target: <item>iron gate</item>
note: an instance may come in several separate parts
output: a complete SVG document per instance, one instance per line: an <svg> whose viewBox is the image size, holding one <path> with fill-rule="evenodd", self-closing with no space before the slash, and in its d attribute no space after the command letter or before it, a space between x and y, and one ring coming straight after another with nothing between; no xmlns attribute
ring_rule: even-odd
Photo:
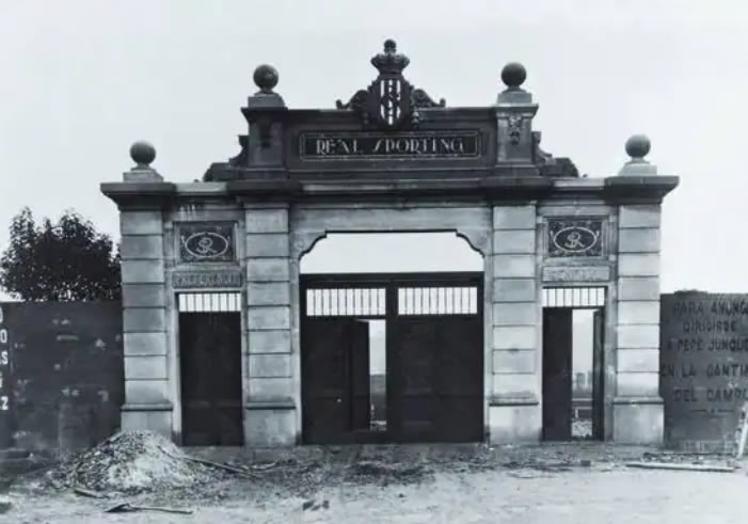
<svg viewBox="0 0 748 524"><path fill-rule="evenodd" d="M483 440L483 274L479 273L457 273L301 275L302 430L304 443L370 442L374 441L411 442L445 441L458 442ZM373 395L369 365L370 342L367 321L382 320L386 323L386 431L372 431Z"/></svg>

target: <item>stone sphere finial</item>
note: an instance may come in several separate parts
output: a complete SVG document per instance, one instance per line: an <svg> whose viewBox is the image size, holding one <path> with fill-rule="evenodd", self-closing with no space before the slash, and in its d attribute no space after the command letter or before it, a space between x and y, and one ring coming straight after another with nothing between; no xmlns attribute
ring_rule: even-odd
<svg viewBox="0 0 748 524"><path fill-rule="evenodd" d="M389 51L394 52L396 51L396 41L393 39L386 39L384 42L384 51L387 52Z"/></svg>
<svg viewBox="0 0 748 524"><path fill-rule="evenodd" d="M151 143L144 141L138 141L133 143L130 149L130 155L132 160L136 162L138 168L145 168L150 169L150 165L156 157L156 150Z"/></svg>
<svg viewBox="0 0 748 524"><path fill-rule="evenodd" d="M501 75L502 80L509 89L518 89L524 82L526 78L526 69L521 63L515 62L507 63L502 70Z"/></svg>
<svg viewBox="0 0 748 524"><path fill-rule="evenodd" d="M273 66L266 64L262 64L256 68L253 75L253 79L256 85L260 88L260 92L267 94L273 93L273 88L277 85L279 78L278 71Z"/></svg>
<svg viewBox="0 0 748 524"><path fill-rule="evenodd" d="M625 142L625 149L628 155L634 160L642 160L649 152L651 147L651 143L648 137L643 134L634 134Z"/></svg>

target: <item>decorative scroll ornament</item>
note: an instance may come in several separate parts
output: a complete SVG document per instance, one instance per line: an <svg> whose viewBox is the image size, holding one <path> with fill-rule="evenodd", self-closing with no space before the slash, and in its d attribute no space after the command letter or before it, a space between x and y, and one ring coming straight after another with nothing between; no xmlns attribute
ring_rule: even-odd
<svg viewBox="0 0 748 524"><path fill-rule="evenodd" d="M392 130L408 126L416 126L423 120L419 108L443 107L447 104L443 98L437 104L423 89L416 89L403 77L402 72L409 63L409 58L396 52L396 44L394 40L389 39L384 42L384 51L374 56L371 60L372 65L378 69L379 75L367 90L358 90L345 105L339 99L336 103L337 109L354 111L361 117L364 127L374 125L381 128Z"/></svg>

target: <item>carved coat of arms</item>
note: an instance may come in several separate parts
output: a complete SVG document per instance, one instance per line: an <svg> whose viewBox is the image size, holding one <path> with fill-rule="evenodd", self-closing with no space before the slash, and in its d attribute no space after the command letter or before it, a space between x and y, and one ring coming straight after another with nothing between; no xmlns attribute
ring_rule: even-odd
<svg viewBox="0 0 748 524"><path fill-rule="evenodd" d="M408 125L417 125L422 118L418 108L431 107L445 107L445 102L442 98L437 104L421 89L415 89L402 75L403 69L408 66L410 60L407 56L397 53L395 41L390 39L384 42L384 51L374 56L371 60L372 65L378 69L379 75L366 90L358 90L345 105L339 99L336 104L338 109L353 110L360 115L365 126L374 126L389 130L399 129Z"/></svg>

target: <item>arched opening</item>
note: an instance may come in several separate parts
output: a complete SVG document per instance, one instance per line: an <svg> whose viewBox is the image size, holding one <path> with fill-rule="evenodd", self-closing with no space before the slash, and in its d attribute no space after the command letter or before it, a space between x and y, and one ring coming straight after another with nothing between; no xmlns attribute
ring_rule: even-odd
<svg viewBox="0 0 748 524"><path fill-rule="evenodd" d="M306 443L434 441L481 441L483 433L483 257L465 239L454 232L431 233L332 233L319 240L300 261L302 400L302 436Z"/></svg>
<svg viewBox="0 0 748 524"><path fill-rule="evenodd" d="M376 273L474 271L483 271L483 256L471 246L466 239L453 232L417 233L330 233L316 242L309 252L301 258L300 273Z"/></svg>

